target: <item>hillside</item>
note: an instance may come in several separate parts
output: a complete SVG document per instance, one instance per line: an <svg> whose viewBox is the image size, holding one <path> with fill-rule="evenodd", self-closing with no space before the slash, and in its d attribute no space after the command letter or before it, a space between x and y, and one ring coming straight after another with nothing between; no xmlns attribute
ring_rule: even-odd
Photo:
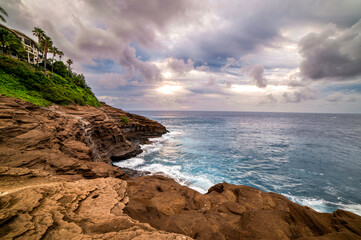
<svg viewBox="0 0 361 240"><path fill-rule="evenodd" d="M0 55L0 94L11 97L16 97L39 106L47 106L53 103L64 105L73 104L95 106L100 106L100 104L89 87L87 86L83 75L74 73L68 70L66 66L62 62L58 61L54 63L54 73L48 72L47 76L36 66L23 62L11 57ZM51 66L49 63L49 69Z"/></svg>

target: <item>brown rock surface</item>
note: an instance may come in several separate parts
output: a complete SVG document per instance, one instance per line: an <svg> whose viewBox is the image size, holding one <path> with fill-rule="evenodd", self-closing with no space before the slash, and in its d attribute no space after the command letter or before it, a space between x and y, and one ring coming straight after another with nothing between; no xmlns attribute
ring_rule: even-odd
<svg viewBox="0 0 361 240"><path fill-rule="evenodd" d="M119 180L129 177L121 170L111 165L111 159L116 160L131 156L140 152L139 143L146 141L148 137L158 136L166 132L165 128L157 122L113 108L104 104L102 108L97 108L85 106L69 106L65 107L53 105L47 108L41 108L18 99L0 96L0 239L180 239L191 239L183 235L156 230L146 223L141 223L123 213L123 209L128 200L125 180ZM128 124L122 122L120 116L125 116L130 120Z"/></svg>
<svg viewBox="0 0 361 240"><path fill-rule="evenodd" d="M141 116L130 114L118 109L103 104L103 107L98 108L86 106L60 106L56 105L46 108L41 108L15 98L0 96L0 164L4 166L40 169L59 175L66 175L74 179L103 177L110 176L120 178L124 178L126 174L118 168L111 166L111 162L131 157L141 152L139 145L150 137L159 136L166 132L165 126ZM131 120L127 124L122 122L121 115Z"/></svg>
<svg viewBox="0 0 361 240"><path fill-rule="evenodd" d="M16 168L0 167L1 190L0 197L0 239L180 239L191 239L182 235L157 230L145 223L141 223L124 214L123 210L128 201L126 182L115 178L100 178L89 180L70 181L62 178L49 176L49 173L39 170L35 170Z"/></svg>
<svg viewBox="0 0 361 240"><path fill-rule="evenodd" d="M319 213L307 207L301 206L292 202L285 197L275 193L267 193L248 186L238 186L225 183L218 184L209 189L208 194L202 194L178 184L174 180L160 176L145 176L128 180L128 193L130 200L125 210L132 218L148 223L155 228L166 231L184 234L197 239L351 239L361 239L361 217L346 211L338 210L333 213Z"/></svg>

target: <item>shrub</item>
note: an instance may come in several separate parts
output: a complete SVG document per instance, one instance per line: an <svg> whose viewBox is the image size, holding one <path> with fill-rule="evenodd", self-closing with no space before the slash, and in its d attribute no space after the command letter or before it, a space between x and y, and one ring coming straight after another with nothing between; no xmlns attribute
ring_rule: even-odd
<svg viewBox="0 0 361 240"><path fill-rule="evenodd" d="M127 124L131 121L126 117L124 116L120 116L120 118L122 122L122 123Z"/></svg>

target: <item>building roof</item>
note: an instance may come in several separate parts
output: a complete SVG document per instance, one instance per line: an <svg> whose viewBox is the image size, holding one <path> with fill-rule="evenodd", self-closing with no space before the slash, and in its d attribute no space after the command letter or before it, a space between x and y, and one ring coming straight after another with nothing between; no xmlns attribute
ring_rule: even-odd
<svg viewBox="0 0 361 240"><path fill-rule="evenodd" d="M12 30L15 34L24 36L25 37L34 43L36 47L38 44L38 43L31 38L26 35L23 33L14 29L11 29L11 32Z"/></svg>
<svg viewBox="0 0 361 240"><path fill-rule="evenodd" d="M34 46L38 46L38 43L31 38L26 35L23 33L17 30L8 28L8 27L0 23L0 27L4 28L10 31L16 35L23 35L21 36L25 37L31 41L36 45Z"/></svg>

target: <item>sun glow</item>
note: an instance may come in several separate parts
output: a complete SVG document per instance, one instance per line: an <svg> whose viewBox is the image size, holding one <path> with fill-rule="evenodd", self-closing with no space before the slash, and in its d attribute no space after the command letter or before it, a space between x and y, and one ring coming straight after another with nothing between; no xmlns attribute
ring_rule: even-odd
<svg viewBox="0 0 361 240"><path fill-rule="evenodd" d="M182 87L180 86L165 85L157 89L157 92L164 94L171 95L169 94L173 94L182 90Z"/></svg>
<svg viewBox="0 0 361 240"><path fill-rule="evenodd" d="M164 78L168 79L172 78L173 74L170 72L162 72L164 73L160 73L162 74Z"/></svg>

